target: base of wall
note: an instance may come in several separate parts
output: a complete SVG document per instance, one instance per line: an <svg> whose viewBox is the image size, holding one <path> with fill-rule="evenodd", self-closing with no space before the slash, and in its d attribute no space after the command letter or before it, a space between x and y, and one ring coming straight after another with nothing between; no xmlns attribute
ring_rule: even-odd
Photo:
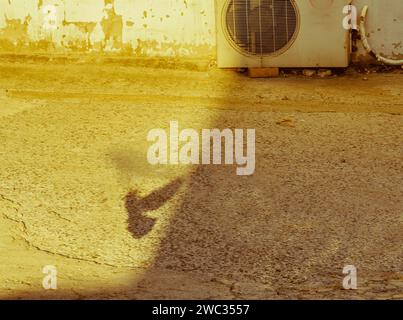
<svg viewBox="0 0 403 320"><path fill-rule="evenodd" d="M200 71L205 71L215 66L215 60L211 57L194 58L154 57L139 57L126 55L115 53L72 53L66 54L44 53L26 53L4 52L0 52L0 62L17 62L22 61L27 62L40 62L44 63L48 62L64 64L72 63L85 64L89 63L104 64L114 64L127 66L172 69L182 69Z"/></svg>

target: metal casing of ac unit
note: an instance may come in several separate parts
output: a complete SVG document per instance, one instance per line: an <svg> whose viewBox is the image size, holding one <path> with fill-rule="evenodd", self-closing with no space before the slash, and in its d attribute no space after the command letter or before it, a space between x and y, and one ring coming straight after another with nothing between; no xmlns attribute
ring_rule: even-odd
<svg viewBox="0 0 403 320"><path fill-rule="evenodd" d="M343 27L343 20L345 16L342 9L350 2L346 0L289 0L286 4L286 0L215 0L216 12L217 44L217 63L220 68L286 67L347 67L350 60L350 32ZM265 2L269 5L264 8L290 4L294 7L296 20L294 33L286 45L273 52L267 53L255 48L248 51L237 45L232 33L236 33L236 27L231 31L228 21L231 21L232 17L227 18L230 10L234 16L234 25L240 16L236 11L236 6L242 7L244 4L251 13L251 6ZM267 20L273 18L272 26L285 25L281 20L285 17L275 17L274 13L280 11L276 8L272 10L270 15L260 12L253 17L247 17L246 25L254 23L258 20L262 25ZM271 41L271 36L275 33L271 32L269 36L262 37L262 30L260 26L260 43L256 45L261 47L265 41ZM250 47L249 37L253 34L249 31L241 30L248 39L245 43Z"/></svg>

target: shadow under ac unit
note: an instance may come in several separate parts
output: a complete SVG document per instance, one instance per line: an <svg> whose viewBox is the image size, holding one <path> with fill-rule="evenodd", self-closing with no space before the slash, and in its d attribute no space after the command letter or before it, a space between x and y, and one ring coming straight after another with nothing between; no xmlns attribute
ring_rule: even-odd
<svg viewBox="0 0 403 320"><path fill-rule="evenodd" d="M259 67L345 67L349 65L350 45L349 31L343 28L343 7L348 4L349 0L216 0L217 46L217 65L222 68Z"/></svg>

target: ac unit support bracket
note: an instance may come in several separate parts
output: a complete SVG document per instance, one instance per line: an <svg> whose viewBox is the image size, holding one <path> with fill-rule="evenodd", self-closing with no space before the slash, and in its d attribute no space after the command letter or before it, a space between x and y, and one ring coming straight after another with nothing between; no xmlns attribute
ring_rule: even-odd
<svg viewBox="0 0 403 320"><path fill-rule="evenodd" d="M248 71L248 76L251 78L263 78L278 77L279 75L279 68L272 67L270 68L249 68Z"/></svg>

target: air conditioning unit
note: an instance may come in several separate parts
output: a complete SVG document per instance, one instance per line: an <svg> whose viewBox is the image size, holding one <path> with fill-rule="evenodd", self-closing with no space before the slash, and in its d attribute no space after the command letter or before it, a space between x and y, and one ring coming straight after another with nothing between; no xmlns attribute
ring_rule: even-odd
<svg viewBox="0 0 403 320"><path fill-rule="evenodd" d="M345 67L349 65L350 51L350 32L343 27L343 7L348 4L350 0L216 0L217 48L217 63L220 68L286 67Z"/></svg>

